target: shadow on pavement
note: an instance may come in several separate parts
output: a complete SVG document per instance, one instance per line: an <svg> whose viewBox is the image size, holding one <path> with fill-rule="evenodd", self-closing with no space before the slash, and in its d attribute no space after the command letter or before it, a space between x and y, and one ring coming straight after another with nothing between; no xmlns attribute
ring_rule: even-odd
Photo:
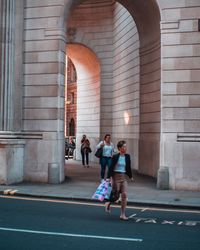
<svg viewBox="0 0 200 250"><path fill-rule="evenodd" d="M94 183L100 182L100 165L95 163L91 163L89 168L87 168L82 166L80 161L76 161L71 159L67 160L65 160L65 171L66 181L73 182L75 186L76 181L77 182L89 182ZM139 187L147 187L152 189L156 189L156 179L148 176L137 174L139 173L133 172L134 179L134 183L129 183L129 185L131 185Z"/></svg>

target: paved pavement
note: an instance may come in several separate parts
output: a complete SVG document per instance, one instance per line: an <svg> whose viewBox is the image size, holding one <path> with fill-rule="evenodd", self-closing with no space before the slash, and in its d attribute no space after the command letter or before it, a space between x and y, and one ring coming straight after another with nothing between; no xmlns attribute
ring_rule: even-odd
<svg viewBox="0 0 200 250"><path fill-rule="evenodd" d="M65 168L66 179L64 183L60 184L49 184L27 183L23 183L15 185L6 186L4 185L0 185L0 192L1 194L5 192L5 190L12 190L15 195L41 197L56 198L67 199L84 200L89 201L96 189L100 181L100 169L99 165L95 164L91 164L91 168L83 168L79 162L71 160L66 160L66 170ZM138 204L146 206L158 205L165 206L170 206L200 209L200 192L186 191L162 190L158 190L156 187L156 182L153 178L139 175L134 176L135 181L129 183L128 192L128 204Z"/></svg>

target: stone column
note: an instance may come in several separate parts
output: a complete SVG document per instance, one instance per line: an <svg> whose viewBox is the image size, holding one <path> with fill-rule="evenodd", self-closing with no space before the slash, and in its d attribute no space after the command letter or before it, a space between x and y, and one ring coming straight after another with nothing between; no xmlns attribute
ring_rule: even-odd
<svg viewBox="0 0 200 250"><path fill-rule="evenodd" d="M24 161L24 153L25 141L20 134L21 128L22 114L21 110L22 96L23 62L23 10L24 0L17 1L13 0L1 0L0 3L0 184L11 184L23 181ZM18 135L14 133L18 131Z"/></svg>
<svg viewBox="0 0 200 250"><path fill-rule="evenodd" d="M15 137L11 135L12 138L8 139L1 139L0 142L0 160L1 164L0 171L0 185L3 184L9 185L10 184L18 183L23 181L23 174L24 164L23 160L24 156L24 151L25 141L23 140L15 139ZM2 134L0 134L0 139L2 136Z"/></svg>
<svg viewBox="0 0 200 250"><path fill-rule="evenodd" d="M1 32L0 47L0 103L0 130L7 131L12 130L13 126L13 96L14 74L14 38L15 16L15 0L1 0L0 15Z"/></svg>

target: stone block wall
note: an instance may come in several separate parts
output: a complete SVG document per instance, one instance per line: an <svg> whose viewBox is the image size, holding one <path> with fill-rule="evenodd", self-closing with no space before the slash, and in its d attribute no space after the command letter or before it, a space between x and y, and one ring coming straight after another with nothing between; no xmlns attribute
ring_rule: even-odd
<svg viewBox="0 0 200 250"><path fill-rule="evenodd" d="M48 163L56 163L60 166L59 175L60 182L64 179L64 143L63 139L64 131L64 111L65 83L64 79L65 57L65 32L59 26L59 22L63 7L63 1L54 1L50 0L42 1L34 1L26 0L24 8L24 80L23 113L23 130L31 132L38 131L43 134L42 140L28 140L25 150L25 180L46 182L48 179Z"/></svg>
<svg viewBox="0 0 200 250"><path fill-rule="evenodd" d="M160 57L161 59L160 41L158 37L158 40L148 46L140 49L140 127L139 158L139 172L145 174L156 177L159 166L160 144L161 111L160 113L161 107L161 72Z"/></svg>
<svg viewBox="0 0 200 250"><path fill-rule="evenodd" d="M200 154L200 142L199 138L200 132L200 118L199 114L200 110L199 102L200 88L200 33L198 29L198 21L200 17L200 1L190 0L192 1L174 1L170 3L164 3L164 1L160 1L160 6L162 9L162 20L161 24L162 40L162 118L163 118L161 148L162 153L161 160L161 165L169 167L170 179L170 187L176 189L191 189L200 190L200 183L199 178L200 170L199 166Z"/></svg>
<svg viewBox="0 0 200 250"><path fill-rule="evenodd" d="M113 29L113 48L114 52L113 73L113 108L112 134L115 145L119 139L127 140L128 151L132 157L132 167L138 170L138 151L139 129L139 95L140 87L139 80L140 70L139 47L139 38L136 25L132 17L126 9L121 4L117 3L114 6Z"/></svg>

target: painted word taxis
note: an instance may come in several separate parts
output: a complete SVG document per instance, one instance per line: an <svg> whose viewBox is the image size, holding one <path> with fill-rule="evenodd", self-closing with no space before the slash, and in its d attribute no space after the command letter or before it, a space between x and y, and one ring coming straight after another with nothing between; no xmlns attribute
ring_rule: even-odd
<svg viewBox="0 0 200 250"><path fill-rule="evenodd" d="M148 218L136 217L130 216L129 218L134 220L134 222L138 223L155 224L170 225L187 226L200 226L200 221L185 220L181 221L169 220L161 220L157 218Z"/></svg>

